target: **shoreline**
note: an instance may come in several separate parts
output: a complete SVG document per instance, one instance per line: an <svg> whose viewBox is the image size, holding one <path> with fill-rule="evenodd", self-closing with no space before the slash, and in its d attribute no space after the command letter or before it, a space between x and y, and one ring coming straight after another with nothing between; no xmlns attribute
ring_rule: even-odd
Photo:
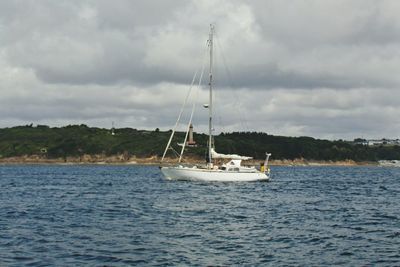
<svg viewBox="0 0 400 267"><path fill-rule="evenodd" d="M34 155L29 156L22 156L16 157L0 158L0 165L30 165L28 164L37 165L43 164L56 165L154 165L160 165L160 159L156 156L146 158L128 157L124 155L109 156L99 155L85 155L78 157L55 158L51 159L42 156ZM285 160L269 160L269 166L379 166L379 162L356 162L352 160L336 161L323 161L300 159L289 160L283 159ZM182 164L199 164L204 163L203 160L196 158L189 158ZM252 160L246 161L247 165L253 165L257 166L264 162L263 160ZM172 164L176 163L176 159L167 158L164 162L167 164Z"/></svg>

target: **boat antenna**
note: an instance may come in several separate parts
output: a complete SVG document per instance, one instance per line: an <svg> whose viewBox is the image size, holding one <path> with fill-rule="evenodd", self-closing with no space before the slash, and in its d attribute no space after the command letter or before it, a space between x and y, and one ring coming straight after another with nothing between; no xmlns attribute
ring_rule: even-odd
<svg viewBox="0 0 400 267"><path fill-rule="evenodd" d="M212 83L213 79L212 75L213 67L213 41L214 25L210 23L210 30L208 43L210 55L209 76L209 106L208 104L209 112L209 130L208 151L208 163L210 167L212 164L212 157L211 153L212 147Z"/></svg>

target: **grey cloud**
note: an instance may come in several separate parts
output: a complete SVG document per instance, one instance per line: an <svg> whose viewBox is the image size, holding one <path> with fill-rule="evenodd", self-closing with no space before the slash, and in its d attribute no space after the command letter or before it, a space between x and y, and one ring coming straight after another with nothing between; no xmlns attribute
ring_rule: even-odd
<svg viewBox="0 0 400 267"><path fill-rule="evenodd" d="M184 12L202 12L211 7L206 4L198 4L191 8L192 3L171 0L163 3L134 1L93 1L45 2L27 1L2 4L5 9L11 9L14 16L4 16L2 22L7 42L5 48L9 62L14 65L33 69L41 80L48 83L83 84L111 84L123 81L135 84L150 84L168 81L183 84L189 82L193 71L197 69L202 46L194 42L206 43L206 23L202 36L197 32L200 26L192 23ZM400 41L388 36L397 36L400 20L390 15L385 1L379 4L373 1L366 5L364 1L351 2L345 7L332 1L315 5L310 9L307 2L286 2L276 1L247 3L251 9L246 9L244 3L237 0L237 6L227 2L220 2L238 17L242 16L245 24L220 11L214 11L225 16L225 21L221 21L217 28L228 54L228 63L235 77L235 82L222 82L221 86L232 85L250 88L281 88L328 87L338 88L369 87L395 87L400 84L400 80L392 78L399 70L400 55L392 47L386 54L387 46L379 48L379 43ZM380 61L386 69L372 73L374 64ZM391 53L396 53L392 63L388 66L387 57Z"/></svg>
<svg viewBox="0 0 400 267"><path fill-rule="evenodd" d="M399 2L391 0L387 1L363 0L345 1L347 0L325 1L315 1L311 2L303 1L289 1L285 0L281 1L271 0L273 1L248 1L256 17L256 21L259 25L265 37L279 42L283 42L285 45L303 49L312 49L319 45L328 44L335 44L384 43L399 42L399 37L397 33L400 27L400 20L397 15L397 11L400 6Z"/></svg>
<svg viewBox="0 0 400 267"><path fill-rule="evenodd" d="M174 123L181 102L195 71L201 67L210 22L216 22L217 36L215 77L216 83L216 100L220 107L216 109L216 123L221 122L221 131L238 130L256 130L285 135L307 135L330 138L379 137L395 137L400 130L399 111L400 61L399 42L400 18L397 13L400 6L398 1L267 1L213 1L209 0L195 1L172 0L164 1L44 1L27 1L0 1L0 100L1 126L34 122L53 124L83 123L109 127L112 120L122 127L169 129ZM195 126L197 130L205 131L207 112L198 108ZM206 103L206 88L200 91L200 103ZM222 65L225 61L230 71L226 73ZM225 57L218 56L221 45Z"/></svg>
<svg viewBox="0 0 400 267"><path fill-rule="evenodd" d="M7 2L2 4L4 9L10 11L12 15L3 17L1 21L6 37L3 41L9 62L14 65L33 69L41 80L50 83L85 84L109 84L120 81L154 82L162 82L164 77L169 77L169 73L162 74L157 81L157 70L147 67L143 62L143 57L145 53L146 39L158 24L168 19L173 10L183 2L177 1L165 1L161 3L137 1L117 1L112 3L108 1L94 1L48 2L22 1L11 4Z"/></svg>
<svg viewBox="0 0 400 267"><path fill-rule="evenodd" d="M188 2L184 0L168 0L160 1L154 0L144 1L138 0L134 1L130 0L114 1L103 0L99 1L91 1L90 5L95 8L98 12L99 27L104 28L118 29L119 30L130 31L134 28L141 27L147 27L151 29L156 25L164 24L170 19L172 14L180 7L185 6Z"/></svg>

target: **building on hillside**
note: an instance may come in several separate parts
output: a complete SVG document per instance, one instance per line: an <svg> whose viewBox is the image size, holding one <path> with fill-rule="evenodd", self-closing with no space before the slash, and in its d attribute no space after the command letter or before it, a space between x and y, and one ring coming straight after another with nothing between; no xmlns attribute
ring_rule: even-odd
<svg viewBox="0 0 400 267"><path fill-rule="evenodd" d="M197 144L195 140L194 142L193 131L193 125L191 124L190 123L188 135L188 141L187 139L186 143L176 143L180 146L186 145L184 146L188 147L197 147Z"/></svg>
<svg viewBox="0 0 400 267"><path fill-rule="evenodd" d="M190 124L189 131L189 139L186 144L186 146L191 147L197 147L197 145L195 141L194 142L193 133L193 126L194 125Z"/></svg>
<svg viewBox="0 0 400 267"><path fill-rule="evenodd" d="M384 139L375 139L367 140L367 145L370 146L391 146L400 145L400 139L388 139L382 138Z"/></svg>

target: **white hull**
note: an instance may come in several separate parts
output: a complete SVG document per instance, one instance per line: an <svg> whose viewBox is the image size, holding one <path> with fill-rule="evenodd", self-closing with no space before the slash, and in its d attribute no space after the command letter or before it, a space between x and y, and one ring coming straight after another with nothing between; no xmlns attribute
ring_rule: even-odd
<svg viewBox="0 0 400 267"><path fill-rule="evenodd" d="M216 170L193 168L178 166L176 167L161 167L161 171L166 178L170 180L179 180L202 181L212 181L231 182L244 181L242 182L261 181L268 181L270 176L262 172L256 171L252 171L246 172L242 171L236 172L234 171Z"/></svg>

